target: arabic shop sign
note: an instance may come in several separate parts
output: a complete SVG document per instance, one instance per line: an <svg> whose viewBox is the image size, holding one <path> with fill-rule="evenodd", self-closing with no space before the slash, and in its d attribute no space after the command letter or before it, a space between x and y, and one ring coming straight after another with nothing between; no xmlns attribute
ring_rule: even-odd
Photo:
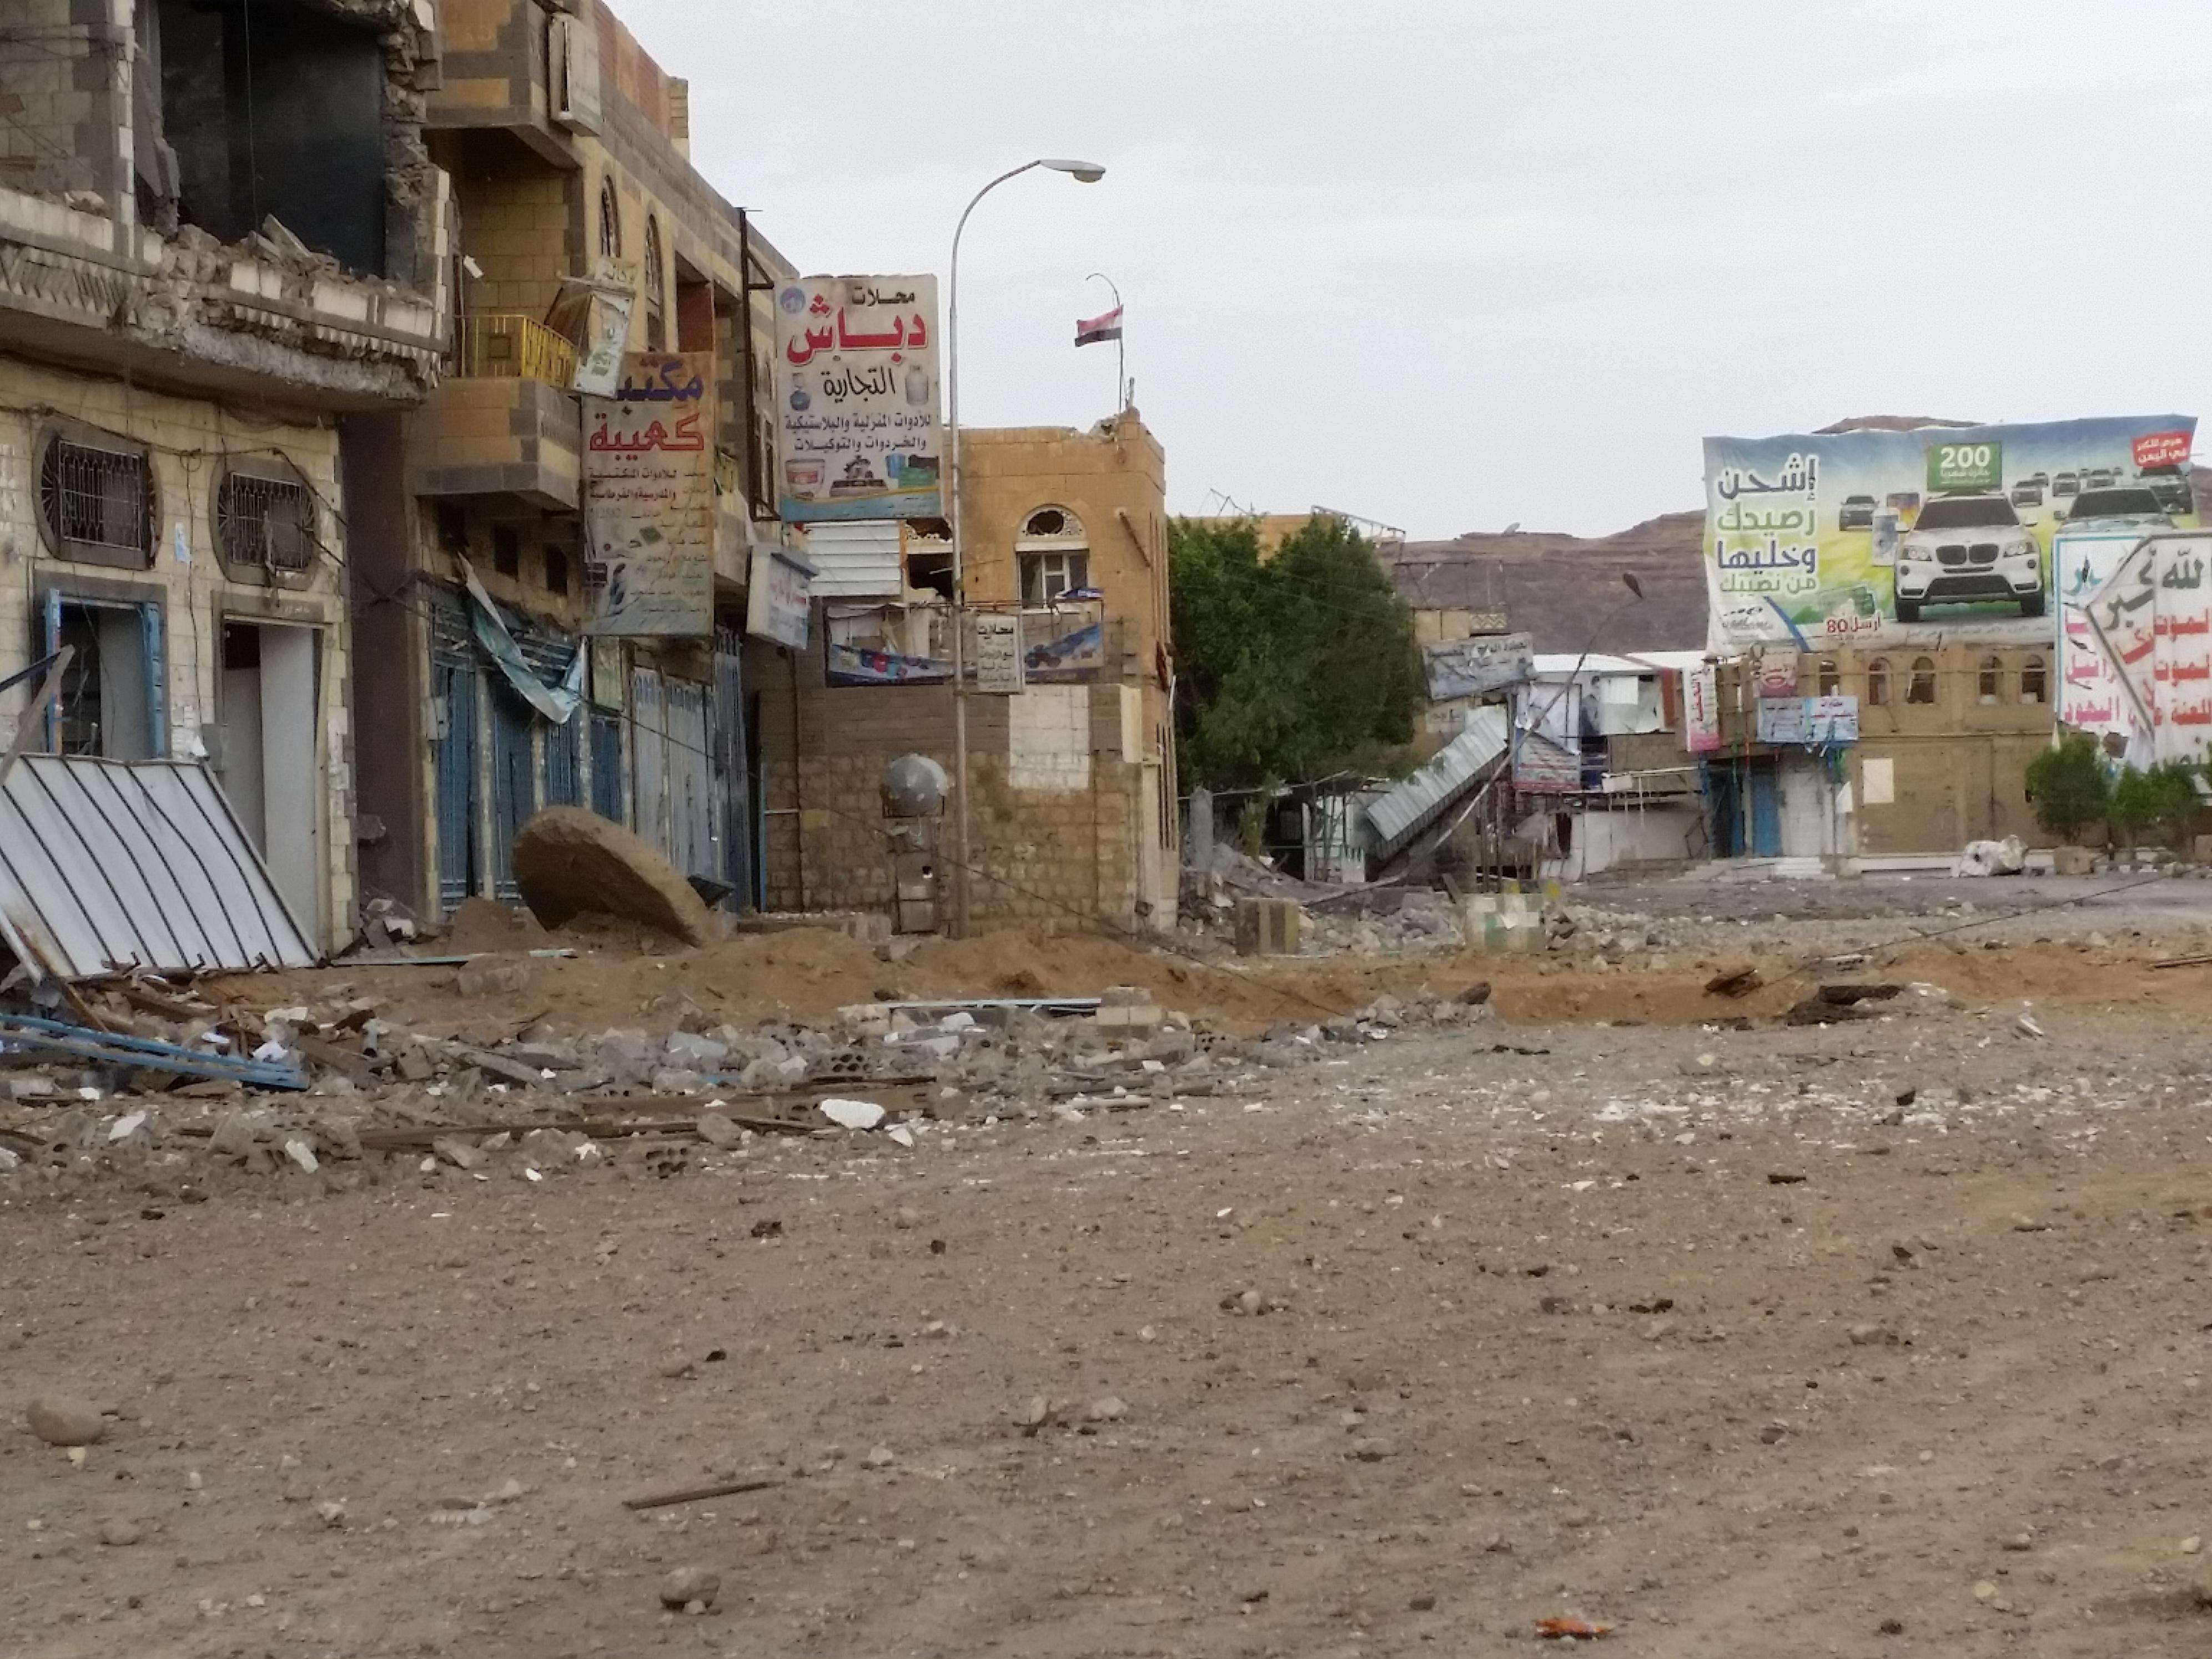
<svg viewBox="0 0 2212 1659"><path fill-rule="evenodd" d="M1711 603L1711 644L1724 653L1768 643L1812 652L1847 646L1901 645L1936 636L1992 643L2050 644L2058 607L2051 550L2058 529L2131 522L2139 532L2197 527L2188 474L2194 417L2166 415L2025 424L1705 440L1705 565Z"/></svg>
<svg viewBox="0 0 2212 1659"><path fill-rule="evenodd" d="M785 549L759 545L753 550L749 570L747 633L797 650L805 650L808 641L812 566Z"/></svg>
<svg viewBox="0 0 2212 1659"><path fill-rule="evenodd" d="M714 489L709 354L627 354L614 397L584 397L585 459L586 586L593 610L586 631L599 635L702 637L712 632Z"/></svg>
<svg viewBox="0 0 2212 1659"><path fill-rule="evenodd" d="M929 276L806 277L782 283L776 294L775 403L779 422L779 514L789 522L944 517L935 278Z"/></svg>
<svg viewBox="0 0 2212 1659"><path fill-rule="evenodd" d="M976 611L971 615L971 627L974 683L979 694L1018 695L1024 686L1022 617L1016 612Z"/></svg>
<svg viewBox="0 0 2212 1659"><path fill-rule="evenodd" d="M2130 765L2212 759L2212 534L2154 534L2138 543L2082 606L2093 643L2119 692L2118 716L2111 727L2126 733L2125 757Z"/></svg>

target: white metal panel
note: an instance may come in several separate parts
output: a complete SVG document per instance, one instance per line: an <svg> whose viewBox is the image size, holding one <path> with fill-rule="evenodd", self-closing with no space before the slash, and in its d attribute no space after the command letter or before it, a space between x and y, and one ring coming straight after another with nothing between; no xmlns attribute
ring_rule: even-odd
<svg viewBox="0 0 2212 1659"><path fill-rule="evenodd" d="M1376 845L1386 852L1433 819L1468 789L1478 777L1506 752L1510 717L1504 708L1486 705L1468 711L1466 730L1416 771L1367 805L1366 817L1375 833Z"/></svg>
<svg viewBox="0 0 2212 1659"><path fill-rule="evenodd" d="M21 757L0 789L0 933L28 966L70 978L93 976L125 965L165 972L313 965L320 959L206 769L196 763L34 755Z"/></svg>
<svg viewBox="0 0 2212 1659"><path fill-rule="evenodd" d="M805 556L816 567L811 592L818 599L899 597L903 591L901 526L895 520L813 523L804 531Z"/></svg>

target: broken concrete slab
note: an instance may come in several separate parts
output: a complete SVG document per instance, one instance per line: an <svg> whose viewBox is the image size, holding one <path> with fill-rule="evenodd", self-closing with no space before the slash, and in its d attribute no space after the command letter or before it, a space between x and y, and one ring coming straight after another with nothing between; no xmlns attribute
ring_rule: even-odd
<svg viewBox="0 0 2212 1659"><path fill-rule="evenodd" d="M630 831L581 807L552 807L536 814L516 836L514 847L514 877L526 902L542 924L555 928L586 914L603 914L641 924L694 945L703 945L716 936L711 914L689 884L660 853Z"/></svg>

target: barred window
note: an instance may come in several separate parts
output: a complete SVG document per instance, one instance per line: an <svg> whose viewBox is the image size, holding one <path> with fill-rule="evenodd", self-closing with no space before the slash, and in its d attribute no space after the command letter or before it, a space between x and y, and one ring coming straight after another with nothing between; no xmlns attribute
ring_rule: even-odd
<svg viewBox="0 0 2212 1659"><path fill-rule="evenodd" d="M644 295L647 350L662 351L668 349L665 317L665 271L659 231L656 220L647 218L643 265Z"/></svg>
<svg viewBox="0 0 2212 1659"><path fill-rule="evenodd" d="M215 526L217 553L227 574L234 580L254 580L302 577L312 572L317 547L314 501L304 483L280 465L232 466L222 477L216 498Z"/></svg>
<svg viewBox="0 0 2212 1659"><path fill-rule="evenodd" d="M603 181L599 199L599 252L607 260L619 259L621 253L621 228L619 210L612 181Z"/></svg>
<svg viewBox="0 0 2212 1659"><path fill-rule="evenodd" d="M42 526L55 554L64 559L140 568L150 566L155 538L156 515L149 457L145 447L88 430L74 428L48 434L40 460L40 492Z"/></svg>

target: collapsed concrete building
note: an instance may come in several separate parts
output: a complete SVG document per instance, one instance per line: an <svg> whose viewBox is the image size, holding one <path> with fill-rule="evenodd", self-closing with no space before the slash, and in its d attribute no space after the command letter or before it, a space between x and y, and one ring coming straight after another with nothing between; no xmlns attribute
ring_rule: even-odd
<svg viewBox="0 0 2212 1659"><path fill-rule="evenodd" d="M416 0L15 0L0 32L0 675L70 647L72 659L34 746L119 760L204 758L307 934L328 947L352 936L357 897L349 545L389 510L379 499L397 453L397 418L437 385L451 334L449 188L423 144L424 108L441 68L430 6ZM0 702L14 719L29 704L27 689Z"/></svg>

